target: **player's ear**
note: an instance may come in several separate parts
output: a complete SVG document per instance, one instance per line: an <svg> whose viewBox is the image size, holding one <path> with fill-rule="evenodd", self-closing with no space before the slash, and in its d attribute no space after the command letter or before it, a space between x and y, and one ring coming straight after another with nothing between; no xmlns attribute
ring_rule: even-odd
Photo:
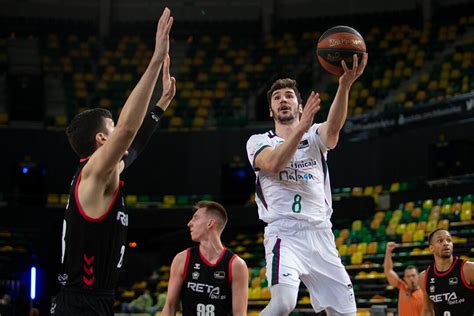
<svg viewBox="0 0 474 316"><path fill-rule="evenodd" d="M302 113L303 112L303 108L302 104L299 104L299 113Z"/></svg>
<svg viewBox="0 0 474 316"><path fill-rule="evenodd" d="M107 137L104 133L100 132L96 134L96 143L99 145L103 145L107 139Z"/></svg>
<svg viewBox="0 0 474 316"><path fill-rule="evenodd" d="M269 109L269 113L270 117L273 117L273 113L270 107Z"/></svg>
<svg viewBox="0 0 474 316"><path fill-rule="evenodd" d="M207 227L210 229L211 228L215 225L216 221L214 218L210 218L212 219L209 219Z"/></svg>

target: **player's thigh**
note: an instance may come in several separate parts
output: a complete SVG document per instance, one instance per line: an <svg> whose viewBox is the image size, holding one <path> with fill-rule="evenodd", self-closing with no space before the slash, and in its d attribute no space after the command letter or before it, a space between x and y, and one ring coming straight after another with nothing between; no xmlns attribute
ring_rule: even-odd
<svg viewBox="0 0 474 316"><path fill-rule="evenodd" d="M270 237L266 237L264 241L266 257L266 274L268 281L270 287L277 284L284 284L298 288L300 283L299 277L302 273L301 268L301 264L291 245L291 238L284 236L274 236Z"/></svg>
<svg viewBox="0 0 474 316"><path fill-rule="evenodd" d="M335 245L332 232L328 231L323 231L314 233L313 240L318 246L318 251L311 256L311 264L306 267L309 273L302 275L301 279L308 289L310 293L312 304L316 311L331 307L341 313L350 313L356 311L355 297L351 280L340 258Z"/></svg>

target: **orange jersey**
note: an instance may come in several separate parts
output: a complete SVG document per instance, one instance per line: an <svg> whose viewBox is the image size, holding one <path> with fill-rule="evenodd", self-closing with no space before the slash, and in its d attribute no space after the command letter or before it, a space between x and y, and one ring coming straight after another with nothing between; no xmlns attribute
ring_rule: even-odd
<svg viewBox="0 0 474 316"><path fill-rule="evenodd" d="M397 286L399 290L399 297L398 308L399 316L415 316L420 315L423 307L423 292L421 288L413 292L409 291L406 284L401 280Z"/></svg>

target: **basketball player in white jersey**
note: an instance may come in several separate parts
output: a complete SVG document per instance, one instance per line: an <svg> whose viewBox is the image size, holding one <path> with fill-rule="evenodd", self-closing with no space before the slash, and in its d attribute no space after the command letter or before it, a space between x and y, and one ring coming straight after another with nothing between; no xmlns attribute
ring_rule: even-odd
<svg viewBox="0 0 474 316"><path fill-rule="evenodd" d="M273 316L288 315L296 306L300 280L304 283L310 292L311 304L316 313L325 310L328 315L356 315L355 299L351 281L339 257L331 229L332 202L328 170L326 160L328 151L337 145L340 131L344 124L347 114L349 92L352 85L363 72L367 63L368 55L364 54L359 65L356 54L353 58L353 66L350 70L342 61L344 72L339 79L339 87L328 114L327 121L321 124L313 124L314 115L320 108L319 94L312 92L303 109L301 98L295 81L291 79L280 79L275 82L267 93L271 116L275 123L275 131L251 136L247 143L248 158L256 173L256 199L260 218L267 223L264 243L266 255L267 276L272 296L270 302L260 314Z"/></svg>

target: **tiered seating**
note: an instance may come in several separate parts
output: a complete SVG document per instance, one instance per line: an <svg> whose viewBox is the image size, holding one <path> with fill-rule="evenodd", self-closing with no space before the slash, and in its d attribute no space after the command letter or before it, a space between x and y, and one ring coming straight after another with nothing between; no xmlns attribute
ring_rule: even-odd
<svg viewBox="0 0 474 316"><path fill-rule="evenodd" d="M250 85L250 79L245 72L240 71L248 61L248 48L250 41L245 36L219 36L203 35L192 40L188 50L187 55L179 69L177 87L177 96L173 102L170 111L167 111L163 124L171 128L191 127L196 128L215 126L241 125L246 123L246 113L243 99L247 97L247 90Z"/></svg>
<svg viewBox="0 0 474 316"><path fill-rule="evenodd" d="M431 71L422 73L418 81L411 84L406 91L399 93L396 97L396 104L406 107L412 107L417 104L426 102L432 100L444 100L453 96L474 91L474 83L472 80L472 75L469 70L472 69L473 59L472 51L474 43L474 37L471 35L455 47L455 52L444 57L439 63L435 64ZM432 32L430 43L427 49L432 52L441 52L463 36L465 29L469 26L474 24L474 16L469 17L461 17L457 23L453 23L441 26L436 30ZM422 38L425 42L427 38Z"/></svg>
<svg viewBox="0 0 474 316"><path fill-rule="evenodd" d="M53 75L62 78L64 84L67 107L67 116L62 115L52 118L48 118L50 124L58 126L64 126L68 124L68 119L83 110L95 106L93 98L95 90L96 75L94 70L95 68L95 61L98 56L98 44L95 36L85 36L69 35L63 36L55 34L50 34L43 38L41 50L43 70L47 74Z"/></svg>

